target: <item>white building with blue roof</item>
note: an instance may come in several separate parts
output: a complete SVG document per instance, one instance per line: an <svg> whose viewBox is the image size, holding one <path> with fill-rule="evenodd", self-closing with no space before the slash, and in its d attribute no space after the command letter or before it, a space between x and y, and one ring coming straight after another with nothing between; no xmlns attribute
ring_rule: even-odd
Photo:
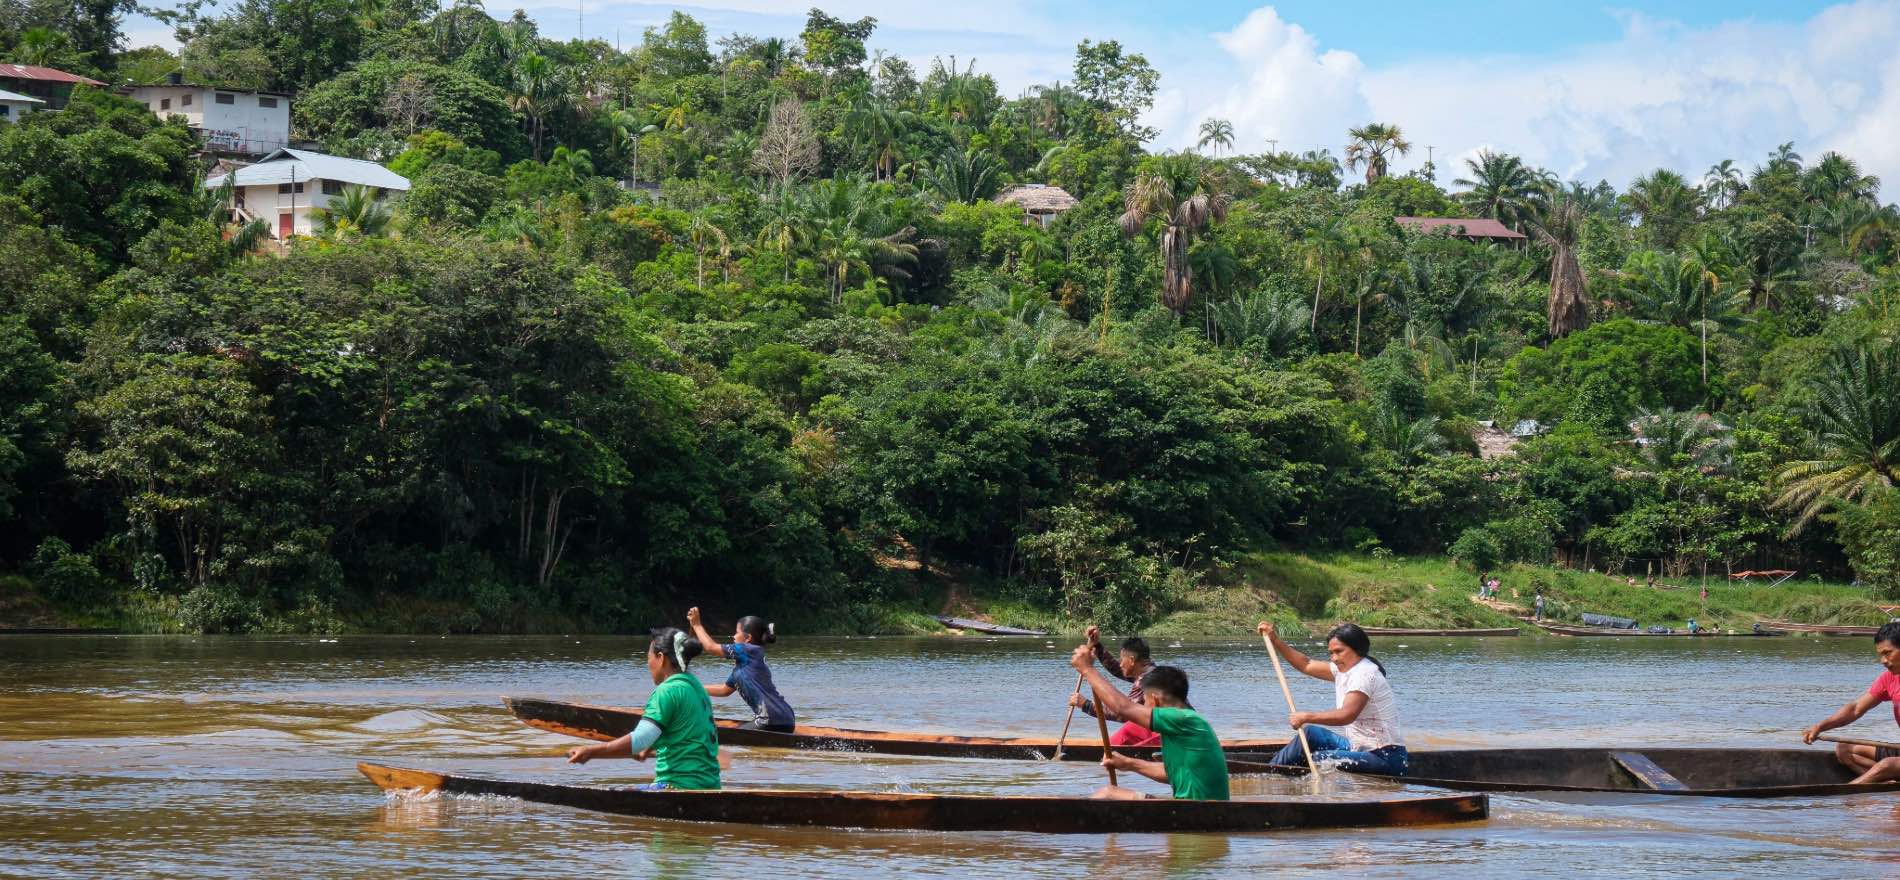
<svg viewBox="0 0 1900 880"><path fill-rule="evenodd" d="M257 163L206 179L204 187L214 190L223 186L228 175L233 179L235 190L234 214L241 223L260 218L269 224L272 235L281 241L295 235L312 235L315 230L311 210L326 206L349 186L370 187L380 199L391 192L406 192L410 187L409 180L376 163L283 147L262 157Z"/></svg>

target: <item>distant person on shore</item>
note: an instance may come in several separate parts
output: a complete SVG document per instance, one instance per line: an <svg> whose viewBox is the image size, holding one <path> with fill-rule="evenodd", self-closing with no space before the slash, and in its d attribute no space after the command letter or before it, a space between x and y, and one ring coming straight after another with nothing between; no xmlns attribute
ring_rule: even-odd
<svg viewBox="0 0 1900 880"><path fill-rule="evenodd" d="M1698 624L1695 618L1692 617L1687 620L1686 626L1688 632L1692 635L1696 634L1699 630Z"/></svg>
<svg viewBox="0 0 1900 880"><path fill-rule="evenodd" d="M688 621L699 641L714 653L733 660L735 665L725 683L707 688L709 695L723 697L738 692L754 714L754 719L744 724L743 728L789 733L795 729L795 712L776 688L765 659L764 645L776 642L775 626L758 616L743 616L736 624L732 642L722 646L712 639L703 626L698 607L688 609Z"/></svg>
<svg viewBox="0 0 1900 880"><path fill-rule="evenodd" d="M1110 717L1120 717L1160 734L1160 761L1152 761L1112 752L1104 757L1102 765L1169 784L1174 799L1229 801L1230 793L1225 751L1212 728L1188 703L1188 677L1182 670L1169 666L1153 666L1142 675L1143 700L1137 703L1118 693L1115 687L1094 668L1095 651L1087 642L1072 652L1071 665L1086 678L1098 706ZM1115 784L1098 789L1091 797L1099 799L1145 799L1148 795Z"/></svg>
<svg viewBox="0 0 1900 880"><path fill-rule="evenodd" d="M1545 598L1540 587L1536 594L1534 604L1534 620L1539 621L1543 619L1545 607Z"/></svg>
<svg viewBox="0 0 1900 880"><path fill-rule="evenodd" d="M655 687L642 710L642 718L635 730L612 741L574 747L567 752L569 763L584 764L595 758L631 758L642 761L655 756L655 781L636 788L653 791L672 789L717 790L721 785L716 728L709 696L699 680L688 671L690 661L703 652L703 644L677 628L667 627L653 633L645 661Z"/></svg>
<svg viewBox="0 0 1900 880"><path fill-rule="evenodd" d="M1337 708L1323 712L1293 712L1288 721L1293 728L1304 728L1314 762L1332 762L1347 770L1395 776L1406 776L1410 759L1401 733L1396 700L1382 664L1370 655L1370 638L1357 624L1347 623L1334 628L1326 639L1330 661L1313 660L1283 641L1272 623L1263 621L1257 627L1292 668L1314 678L1334 682ZM1272 761L1277 764L1295 766L1306 763L1301 744L1297 735ZM1343 734L1320 725L1342 726Z"/></svg>
<svg viewBox="0 0 1900 880"><path fill-rule="evenodd" d="M1708 600L1708 590L1705 584L1700 591L1700 599L1702 604L1706 605Z"/></svg>
<svg viewBox="0 0 1900 880"><path fill-rule="evenodd" d="M1122 640L1117 656L1111 657L1101 642L1098 627L1090 626L1086 632L1086 641L1096 662L1116 677L1131 684L1126 698L1138 705L1144 702L1144 689L1140 679L1154 666L1149 645L1140 636L1131 636ZM1161 744L1159 734L1129 719L1113 714L1106 714L1105 719L1122 723L1109 739L1112 746L1152 746ZM1107 711L1079 692L1071 695L1070 704L1092 717L1099 711Z"/></svg>
<svg viewBox="0 0 1900 880"><path fill-rule="evenodd" d="M1803 732L1803 742L1812 744L1821 733L1852 724L1881 703L1893 702L1896 725L1900 723L1900 668L1900 623L1890 622L1879 629L1874 637L1876 653L1883 670L1865 692L1836 712ZM1900 749L1841 743L1835 745L1835 757L1841 764L1860 774L1852 783L1861 784L1900 779Z"/></svg>

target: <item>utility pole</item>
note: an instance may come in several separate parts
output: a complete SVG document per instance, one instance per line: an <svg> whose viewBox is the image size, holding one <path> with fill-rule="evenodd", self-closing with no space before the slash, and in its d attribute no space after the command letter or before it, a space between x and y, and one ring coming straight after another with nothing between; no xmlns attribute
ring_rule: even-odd
<svg viewBox="0 0 1900 880"><path fill-rule="evenodd" d="M1268 141L1270 148L1270 154L1274 155L1278 155L1277 144L1277 139L1269 138Z"/></svg>

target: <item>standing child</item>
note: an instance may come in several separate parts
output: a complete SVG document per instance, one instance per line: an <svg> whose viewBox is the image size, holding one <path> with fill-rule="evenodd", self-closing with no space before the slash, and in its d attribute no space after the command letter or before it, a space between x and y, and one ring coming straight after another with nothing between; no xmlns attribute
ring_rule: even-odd
<svg viewBox="0 0 1900 880"><path fill-rule="evenodd" d="M610 742L579 746L568 750L568 761L581 765L595 758L630 758L643 761L650 756L656 757L655 782L638 788L653 791L672 789L716 790L722 787L717 753L717 737L710 698L698 679L687 671L691 660L704 651L701 643L677 628L667 627L654 632L647 653L647 666L655 686L642 711L642 718L635 730Z"/></svg>
<svg viewBox="0 0 1900 880"><path fill-rule="evenodd" d="M698 607L688 610L688 621L698 639L716 653L733 660L735 665L726 682L706 689L713 696L727 697L737 691L756 716L743 728L789 733L795 729L795 713L777 690L766 662L763 645L776 643L775 625L757 616L745 616L736 623L732 643L723 646L715 642L703 626Z"/></svg>

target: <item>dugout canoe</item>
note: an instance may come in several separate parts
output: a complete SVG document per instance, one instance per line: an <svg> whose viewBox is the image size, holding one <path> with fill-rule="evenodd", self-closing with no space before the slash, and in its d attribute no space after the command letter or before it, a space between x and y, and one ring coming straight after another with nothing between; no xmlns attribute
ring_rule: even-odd
<svg viewBox="0 0 1900 880"><path fill-rule="evenodd" d="M1521 633L1516 627L1460 629L1428 629L1361 627L1366 634L1376 636L1436 636L1459 637L1515 637Z"/></svg>
<svg viewBox="0 0 1900 880"><path fill-rule="evenodd" d="M934 619L948 628L964 630L982 634L1004 636L1048 636L1047 631L1025 629L989 623L973 619L943 616L935 616Z"/></svg>
<svg viewBox="0 0 1900 880"><path fill-rule="evenodd" d="M791 733L744 729L742 720L716 719L717 732L720 744L799 750L964 758L1046 760L1054 755L1056 738L990 737L866 730L797 725ZM522 722L542 730L597 741L610 741L631 732L641 719L639 710L517 697L503 697L503 704ZM1100 761L1101 745L1073 731L1063 747L1063 760ZM1244 739L1222 741L1228 752L1273 753L1284 745L1284 740ZM1117 748L1118 752L1152 758L1156 748Z"/></svg>
<svg viewBox="0 0 1900 880"><path fill-rule="evenodd" d="M1811 624L1797 623L1775 620L1762 620L1758 622L1763 628L1793 634L1815 634L1835 636L1852 636L1871 637L1878 632L1879 626Z"/></svg>
<svg viewBox="0 0 1900 880"><path fill-rule="evenodd" d="M1259 832L1291 829L1408 826L1480 821L1488 816L1488 796L1482 794L1366 801L1298 800L1293 799L1210 801L1152 799L1137 801L1093 800L1081 797L944 795L874 792L744 789L713 791L651 791L489 779L359 763L357 769L384 791L498 796L632 816L685 821L886 830L995 831L1077 834L1132 832Z"/></svg>
<svg viewBox="0 0 1900 880"><path fill-rule="evenodd" d="M1536 626L1555 635L1581 637L1709 637L1732 635L1709 630L1692 633L1681 631L1662 633L1649 632L1639 629L1624 629L1567 625L1542 622L1535 622ZM1737 636L1756 636L1755 632L1731 634Z"/></svg>
<svg viewBox="0 0 1900 880"><path fill-rule="evenodd" d="M1760 798L1844 795L1900 791L1900 782L1849 785L1856 774L1836 762L1830 749L1735 748L1561 748L1412 751L1406 783L1466 791L1551 791L1636 793L1655 795Z"/></svg>

